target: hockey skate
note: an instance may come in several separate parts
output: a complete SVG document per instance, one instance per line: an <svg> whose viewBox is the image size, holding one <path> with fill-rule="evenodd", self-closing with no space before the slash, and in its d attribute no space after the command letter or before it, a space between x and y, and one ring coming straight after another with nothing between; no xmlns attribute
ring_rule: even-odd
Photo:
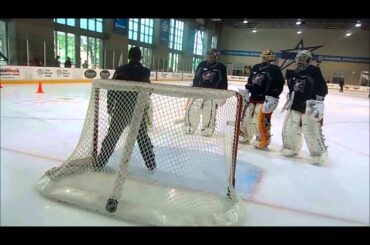
<svg viewBox="0 0 370 245"><path fill-rule="evenodd" d="M264 150L268 149L268 145L270 144L270 138L266 140L262 139L260 141L256 141L255 143L255 147L260 149L264 149Z"/></svg>
<svg viewBox="0 0 370 245"><path fill-rule="evenodd" d="M255 143L254 145L256 149L267 151L269 150L268 146L263 146L265 147L261 146L259 145L261 144Z"/></svg>
<svg viewBox="0 0 370 245"><path fill-rule="evenodd" d="M295 151L287 148L283 148L281 151L281 154L287 157L293 157L298 155L298 152Z"/></svg>
<svg viewBox="0 0 370 245"><path fill-rule="evenodd" d="M207 137L209 137L213 135L214 131L214 129L212 128L204 128L202 129L201 130L201 135Z"/></svg>
<svg viewBox="0 0 370 245"><path fill-rule="evenodd" d="M251 144L251 140L249 140L249 138L244 136L240 136L239 139L239 143L246 144Z"/></svg>
<svg viewBox="0 0 370 245"><path fill-rule="evenodd" d="M253 137L249 137L247 133L242 131L240 131L239 139L239 143L246 144L251 144L253 139Z"/></svg>
<svg viewBox="0 0 370 245"><path fill-rule="evenodd" d="M327 165L327 153L325 152L321 154L311 154L310 157L313 165L318 166L323 166Z"/></svg>
<svg viewBox="0 0 370 245"><path fill-rule="evenodd" d="M185 130L185 134L194 134L196 129L192 127L186 127Z"/></svg>
<svg viewBox="0 0 370 245"><path fill-rule="evenodd" d="M266 144L261 144L261 142L262 142L260 137L257 137L257 138L254 143L254 147L257 149L261 150L265 150L268 151L269 149L268 150L268 145Z"/></svg>

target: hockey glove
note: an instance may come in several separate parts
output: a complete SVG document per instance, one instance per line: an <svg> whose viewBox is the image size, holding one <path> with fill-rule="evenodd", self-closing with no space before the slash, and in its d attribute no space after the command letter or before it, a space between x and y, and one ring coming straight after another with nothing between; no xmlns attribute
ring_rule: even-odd
<svg viewBox="0 0 370 245"><path fill-rule="evenodd" d="M265 97L265 101L262 107L262 112L265 113L271 113L276 109L278 105L279 99L271 96L266 95Z"/></svg>
<svg viewBox="0 0 370 245"><path fill-rule="evenodd" d="M307 100L306 103L306 111L305 113L308 117L317 121L319 121L323 119L324 111L324 103L321 99L321 101L317 100Z"/></svg>
<svg viewBox="0 0 370 245"><path fill-rule="evenodd" d="M249 91L248 89L242 90L244 89L238 89L238 92L241 93L245 102L245 103L249 103L250 102L249 97Z"/></svg>

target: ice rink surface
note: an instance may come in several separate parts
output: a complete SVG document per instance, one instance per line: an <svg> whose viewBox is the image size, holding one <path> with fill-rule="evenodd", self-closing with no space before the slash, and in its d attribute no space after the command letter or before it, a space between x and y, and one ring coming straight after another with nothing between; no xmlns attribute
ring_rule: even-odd
<svg viewBox="0 0 370 245"><path fill-rule="evenodd" d="M281 131L285 113L281 113L287 90L286 87L280 98L279 106L272 116L272 142L268 151L257 150L251 145L239 144L236 174L236 190L247 204L247 215L244 225L249 226L369 226L369 99L367 94L355 92L340 93L336 90L330 90L325 100L325 111L323 131L328 147L329 157L328 166L318 167L310 164L308 150L305 143L298 158L286 158L279 153L282 143ZM117 226L134 225L99 214L50 200L40 195L36 187L36 183L46 170L59 165L72 153L79 140L85 117L90 95L91 84L43 84L44 94L36 94L37 85L4 85L1 91L1 226ZM236 90L244 87L242 82L229 82L229 89ZM190 82L175 82L170 83L186 85Z"/></svg>

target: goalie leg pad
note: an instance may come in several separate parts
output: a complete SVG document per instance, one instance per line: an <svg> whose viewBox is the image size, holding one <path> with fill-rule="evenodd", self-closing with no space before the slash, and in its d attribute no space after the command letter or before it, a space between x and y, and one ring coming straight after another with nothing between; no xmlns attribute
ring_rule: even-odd
<svg viewBox="0 0 370 245"><path fill-rule="evenodd" d="M302 117L302 124L303 132L307 146L309 150L312 157L320 159L322 155L324 157L327 153L327 147L325 144L325 139L323 134L322 131L321 123L315 119L305 114ZM325 161L325 158L321 160Z"/></svg>
<svg viewBox="0 0 370 245"><path fill-rule="evenodd" d="M184 125L185 129L185 133L194 133L196 130L200 121L200 117L203 103L203 99L190 99L189 106L189 107L185 115L185 121Z"/></svg>
<svg viewBox="0 0 370 245"><path fill-rule="evenodd" d="M263 107L261 107L261 109L258 114L258 125L260 136L260 141L258 142L256 142L255 146L258 148L264 149L265 148L270 144L271 137L270 133L271 125L271 120L272 112L270 113L264 113L263 111Z"/></svg>
<svg viewBox="0 0 370 245"><path fill-rule="evenodd" d="M216 110L216 105L215 101L211 99L212 100L204 100L202 112L202 122L201 135L206 136L210 136L214 133L216 125L216 114L217 108Z"/></svg>
<svg viewBox="0 0 370 245"><path fill-rule="evenodd" d="M243 137L240 141L243 143L250 142L253 138L255 134L254 124L253 119L253 115L255 114L255 110L256 104L252 103L249 103L247 106L244 116L242 119L242 123L240 128L241 130L241 136Z"/></svg>
<svg viewBox="0 0 370 245"><path fill-rule="evenodd" d="M292 110L288 110L284 121L282 133L283 144L283 148L281 152L283 155L288 156L292 156L297 155L300 151L302 147L303 143L302 128L301 123L302 113Z"/></svg>
<svg viewBox="0 0 370 245"><path fill-rule="evenodd" d="M251 129L248 130L252 130L256 137L255 142L256 140L256 144L259 144L260 139L261 141L261 136L259 128L258 117L259 113L262 109L263 104L261 103L256 103L255 108L252 115L252 118L250 126L251 126Z"/></svg>

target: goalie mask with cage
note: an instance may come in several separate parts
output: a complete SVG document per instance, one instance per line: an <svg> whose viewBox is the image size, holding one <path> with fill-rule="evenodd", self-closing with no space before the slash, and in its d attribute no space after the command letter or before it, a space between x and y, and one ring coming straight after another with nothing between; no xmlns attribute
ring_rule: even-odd
<svg viewBox="0 0 370 245"><path fill-rule="evenodd" d="M276 56L274 52L270 49L266 49L262 51L260 57L261 55L262 61L263 62L271 62L276 60Z"/></svg>
<svg viewBox="0 0 370 245"><path fill-rule="evenodd" d="M297 66L307 65L312 61L312 57L313 58L311 53L307 50L302 50L298 52L295 58L295 62L297 63Z"/></svg>
<svg viewBox="0 0 370 245"><path fill-rule="evenodd" d="M207 54L209 55L213 55L217 58L216 59L220 57L220 55L221 55L219 50L215 49L212 49L208 51Z"/></svg>

